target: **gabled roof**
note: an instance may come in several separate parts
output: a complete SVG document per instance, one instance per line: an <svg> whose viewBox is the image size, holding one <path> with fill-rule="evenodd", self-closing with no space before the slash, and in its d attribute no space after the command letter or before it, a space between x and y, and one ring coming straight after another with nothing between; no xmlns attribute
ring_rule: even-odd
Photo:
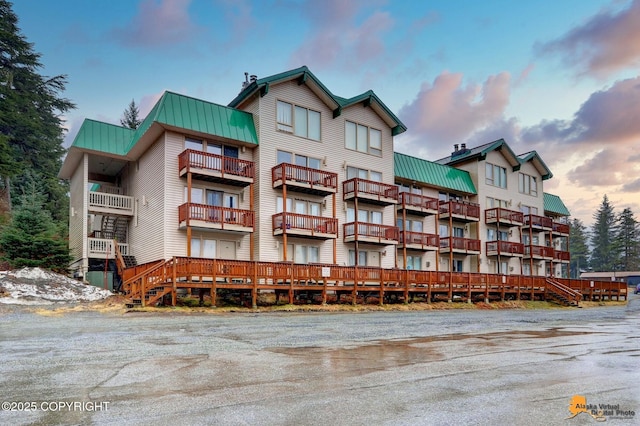
<svg viewBox="0 0 640 426"><path fill-rule="evenodd" d="M553 175L550 170L536 151L531 151L517 156L522 164L531 161L534 166L538 171L544 180L550 179Z"/></svg>
<svg viewBox="0 0 640 426"><path fill-rule="evenodd" d="M477 194L477 192L470 175L467 171L462 170L411 156L395 152L394 155L394 161L395 177L401 178L421 183L440 188L467 194Z"/></svg>
<svg viewBox="0 0 640 426"><path fill-rule="evenodd" d="M228 105L234 109L258 92L262 97L268 93L270 85L281 83L286 81L297 80L299 84L306 84L333 112L333 118L338 117L344 108L360 103L371 107L390 127L394 136L402 133L408 129L398 118L377 96L371 89L360 95L350 98L345 98L334 95L306 66L302 67L277 74L268 77L257 79L246 86Z"/></svg>
<svg viewBox="0 0 640 426"><path fill-rule="evenodd" d="M543 193L544 207L545 212L550 213L561 216L570 216L570 212L559 196L551 194L545 192Z"/></svg>
<svg viewBox="0 0 640 426"><path fill-rule="evenodd" d="M481 161L485 159L488 153L498 150L502 153L514 170L518 170L521 164L517 156L503 139L500 139L495 141L469 149L465 148L454 152L449 156L436 161L437 163L449 165L453 165L465 162L474 159Z"/></svg>
<svg viewBox="0 0 640 426"><path fill-rule="evenodd" d="M218 138L239 141L247 144L258 145L258 140L252 114L224 106L171 92L165 92L136 130L88 119L84 121L70 148L59 175L62 179L70 177L71 169L79 160L80 153L87 152L116 155L131 160L136 160L156 139L164 129L188 130L197 133L216 136Z"/></svg>

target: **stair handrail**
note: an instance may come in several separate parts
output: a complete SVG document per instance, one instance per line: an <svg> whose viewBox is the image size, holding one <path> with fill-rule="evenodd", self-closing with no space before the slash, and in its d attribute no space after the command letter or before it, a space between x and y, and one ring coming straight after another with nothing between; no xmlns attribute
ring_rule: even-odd
<svg viewBox="0 0 640 426"><path fill-rule="evenodd" d="M133 298L135 295L134 290L131 289L131 284L141 279L145 276L150 275L166 265L173 260L169 259L170 260L161 261L157 264L145 270L130 278L123 282L123 288L129 288L129 292L130 292L129 296ZM141 286L140 291L140 295L144 296L145 291Z"/></svg>
<svg viewBox="0 0 640 426"><path fill-rule="evenodd" d="M566 296L568 300L576 303L576 304L580 302L582 298L582 294L579 292L559 282L547 277L546 280L547 284L548 284L561 295Z"/></svg>
<svg viewBox="0 0 640 426"><path fill-rule="evenodd" d="M112 243L114 247L114 252L116 259L116 263L118 275L123 278L123 272L126 267L126 265L118 244L117 240L115 238L112 242Z"/></svg>

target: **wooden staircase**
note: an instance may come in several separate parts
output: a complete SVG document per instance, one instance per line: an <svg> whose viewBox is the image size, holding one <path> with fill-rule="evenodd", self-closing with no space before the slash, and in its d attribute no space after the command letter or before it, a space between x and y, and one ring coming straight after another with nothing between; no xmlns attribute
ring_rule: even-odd
<svg viewBox="0 0 640 426"><path fill-rule="evenodd" d="M154 306L167 294L171 293L173 289L172 279L170 273L173 263L173 259L170 260L152 263L147 265L135 265L143 270L132 277L126 278L123 282L122 288L125 294L130 299L126 304L127 308Z"/></svg>
<svg viewBox="0 0 640 426"><path fill-rule="evenodd" d="M545 298L548 300L564 306L572 306L579 307L579 303L582 299L582 294L575 290L550 278L546 278Z"/></svg>

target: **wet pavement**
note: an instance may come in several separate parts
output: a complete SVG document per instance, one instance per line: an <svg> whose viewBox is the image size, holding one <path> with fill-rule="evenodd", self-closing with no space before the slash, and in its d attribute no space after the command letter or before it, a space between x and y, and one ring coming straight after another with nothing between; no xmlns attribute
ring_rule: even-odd
<svg viewBox="0 0 640 426"><path fill-rule="evenodd" d="M472 310L346 313L176 314L73 312L57 316L42 316L17 307L0 310L0 401L12 403L14 411L0 411L0 424L138 424L179 425L186 424L264 425L275 424L392 425L437 424L581 425L598 423L586 412L568 420L571 397L582 394L590 405L608 404L628 413L607 415L607 424L640 424L640 296L632 295L628 306L579 309L524 310Z"/></svg>

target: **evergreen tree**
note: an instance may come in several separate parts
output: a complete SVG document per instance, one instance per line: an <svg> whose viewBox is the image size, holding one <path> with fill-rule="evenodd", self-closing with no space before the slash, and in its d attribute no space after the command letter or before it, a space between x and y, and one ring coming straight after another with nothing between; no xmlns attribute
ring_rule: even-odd
<svg viewBox="0 0 640 426"><path fill-rule="evenodd" d="M622 213L618 216L617 225L617 231L615 239L616 250L619 254L618 263L616 270L629 271L635 271L640 270L640 224L635 218L633 213L630 208L625 208Z"/></svg>
<svg viewBox="0 0 640 426"><path fill-rule="evenodd" d="M42 67L39 53L34 52L33 47L20 32L17 24L18 20L7 0L0 0L0 161L0 176L7 205L11 206L10 194L23 192L24 180L14 179L29 169L36 171L41 178L46 199L44 205L58 221L66 221L68 216L68 185L57 178L64 154L62 121L60 115L75 107L70 101L59 96L66 86L66 77L62 75L47 77L40 75L37 71Z"/></svg>
<svg viewBox="0 0 640 426"><path fill-rule="evenodd" d="M29 267L38 267L50 269L60 272L66 271L71 258L69 254L67 241L61 235L60 225L55 224L49 211L43 208L46 197L36 183L39 178L28 173L25 179L24 191L19 204L14 211L10 223L5 226L0 233L0 250L3 254L2 260L7 261L12 268Z"/></svg>
<svg viewBox="0 0 640 426"><path fill-rule="evenodd" d="M581 269L586 269L588 266L589 257L588 236L586 227L581 220L574 218L572 222L569 222L570 228L569 245L569 249L571 261L570 263L571 277L574 278L579 278Z"/></svg>
<svg viewBox="0 0 640 426"><path fill-rule="evenodd" d="M617 265L618 254L615 243L616 227L616 219L613 206L609 202L608 197L604 195L602 203L593 217L595 221L591 233L591 244L593 248L591 253L590 262L591 268L595 271L613 271Z"/></svg>
<svg viewBox="0 0 640 426"><path fill-rule="evenodd" d="M132 100L128 107L124 112L124 117L119 121L123 127L127 127L131 129L137 129L139 125L140 125L142 121L139 117L139 109L136 105L133 99Z"/></svg>

